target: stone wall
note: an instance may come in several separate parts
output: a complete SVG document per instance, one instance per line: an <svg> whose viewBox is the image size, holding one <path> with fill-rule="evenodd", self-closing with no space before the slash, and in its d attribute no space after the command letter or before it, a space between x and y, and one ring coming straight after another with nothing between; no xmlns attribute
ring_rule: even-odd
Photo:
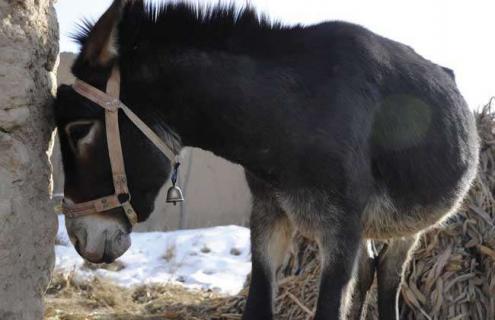
<svg viewBox="0 0 495 320"><path fill-rule="evenodd" d="M0 0L0 320L21 319L35 320L43 317L42 297L49 280L54 261L53 247L57 224L57 220L49 204L50 170L47 154L52 130L51 103L56 84L54 75L58 50L58 26L52 0Z"/></svg>

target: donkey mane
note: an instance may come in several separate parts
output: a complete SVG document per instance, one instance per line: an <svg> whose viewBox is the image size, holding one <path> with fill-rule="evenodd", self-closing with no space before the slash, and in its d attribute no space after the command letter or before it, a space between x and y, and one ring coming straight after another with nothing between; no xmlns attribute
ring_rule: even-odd
<svg viewBox="0 0 495 320"><path fill-rule="evenodd" d="M203 49L232 50L239 49L266 49L266 43L276 35L280 37L280 31L298 29L299 26L288 27L278 21L274 21L251 6L239 7L233 4L201 5L182 2L155 4L138 1L131 1L124 7L121 21L119 27L119 33L118 44L120 52L131 51L144 42L148 46L152 44L159 46L171 46L181 45L199 47ZM91 20L84 19L78 25L75 33L70 36L83 47L94 24Z"/></svg>

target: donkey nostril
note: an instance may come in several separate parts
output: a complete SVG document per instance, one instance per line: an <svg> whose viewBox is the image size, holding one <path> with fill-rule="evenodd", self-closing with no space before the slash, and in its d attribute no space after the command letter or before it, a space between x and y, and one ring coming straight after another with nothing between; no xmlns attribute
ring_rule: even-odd
<svg viewBox="0 0 495 320"><path fill-rule="evenodd" d="M115 260L113 255L112 252L112 246L111 241L107 239L105 242L105 244L104 253L102 258L103 262L108 263L110 263L114 261Z"/></svg>
<svg viewBox="0 0 495 320"><path fill-rule="evenodd" d="M113 255L110 254L105 250L102 260L103 262L109 264L107 263L112 263L114 260Z"/></svg>
<svg viewBox="0 0 495 320"><path fill-rule="evenodd" d="M74 243L74 247L76 251L76 253L77 251L80 256L81 254L80 247L80 243L78 239L79 238L75 238Z"/></svg>
<svg viewBox="0 0 495 320"><path fill-rule="evenodd" d="M84 247L87 243L88 233L86 229L82 229L82 243Z"/></svg>
<svg viewBox="0 0 495 320"><path fill-rule="evenodd" d="M80 229L70 233L70 239L76 251L82 256L82 252L85 248L87 239L87 234L86 230L82 229Z"/></svg>

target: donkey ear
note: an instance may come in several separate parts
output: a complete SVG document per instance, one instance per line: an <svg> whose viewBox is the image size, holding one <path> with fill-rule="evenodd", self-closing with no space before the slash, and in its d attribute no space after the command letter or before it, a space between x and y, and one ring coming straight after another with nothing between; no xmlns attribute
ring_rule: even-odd
<svg viewBox="0 0 495 320"><path fill-rule="evenodd" d="M91 30L82 48L81 52L83 59L93 65L103 66L109 63L117 55L116 40L116 30L121 18L123 8L126 2L125 0L114 0L112 4L100 18Z"/></svg>

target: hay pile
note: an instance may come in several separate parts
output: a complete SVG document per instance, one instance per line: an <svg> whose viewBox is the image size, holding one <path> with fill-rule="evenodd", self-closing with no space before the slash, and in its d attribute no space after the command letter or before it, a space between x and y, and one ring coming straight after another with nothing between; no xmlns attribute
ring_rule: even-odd
<svg viewBox="0 0 495 320"><path fill-rule="evenodd" d="M460 212L444 224L424 234L407 270L402 290L401 319L448 319L452 320L471 319L478 320L495 319L495 200L493 196L495 192L495 108L495 98L477 115L478 127L482 141L479 173ZM225 320L241 319L247 293L246 288L236 297L222 297L212 293L198 291L192 292L183 288L169 285L123 289L96 279L91 284L81 285L67 278L59 277L53 281L48 293L46 319L64 319L68 320L91 319L202 319ZM318 252L314 244L302 240L298 241L304 250L300 260L302 274L294 275L297 267L288 264L280 281L280 289L276 302L278 319L305 320L312 319L317 295L317 283L319 275ZM369 298L370 302L367 319L378 320L375 308L376 293L372 292Z"/></svg>

